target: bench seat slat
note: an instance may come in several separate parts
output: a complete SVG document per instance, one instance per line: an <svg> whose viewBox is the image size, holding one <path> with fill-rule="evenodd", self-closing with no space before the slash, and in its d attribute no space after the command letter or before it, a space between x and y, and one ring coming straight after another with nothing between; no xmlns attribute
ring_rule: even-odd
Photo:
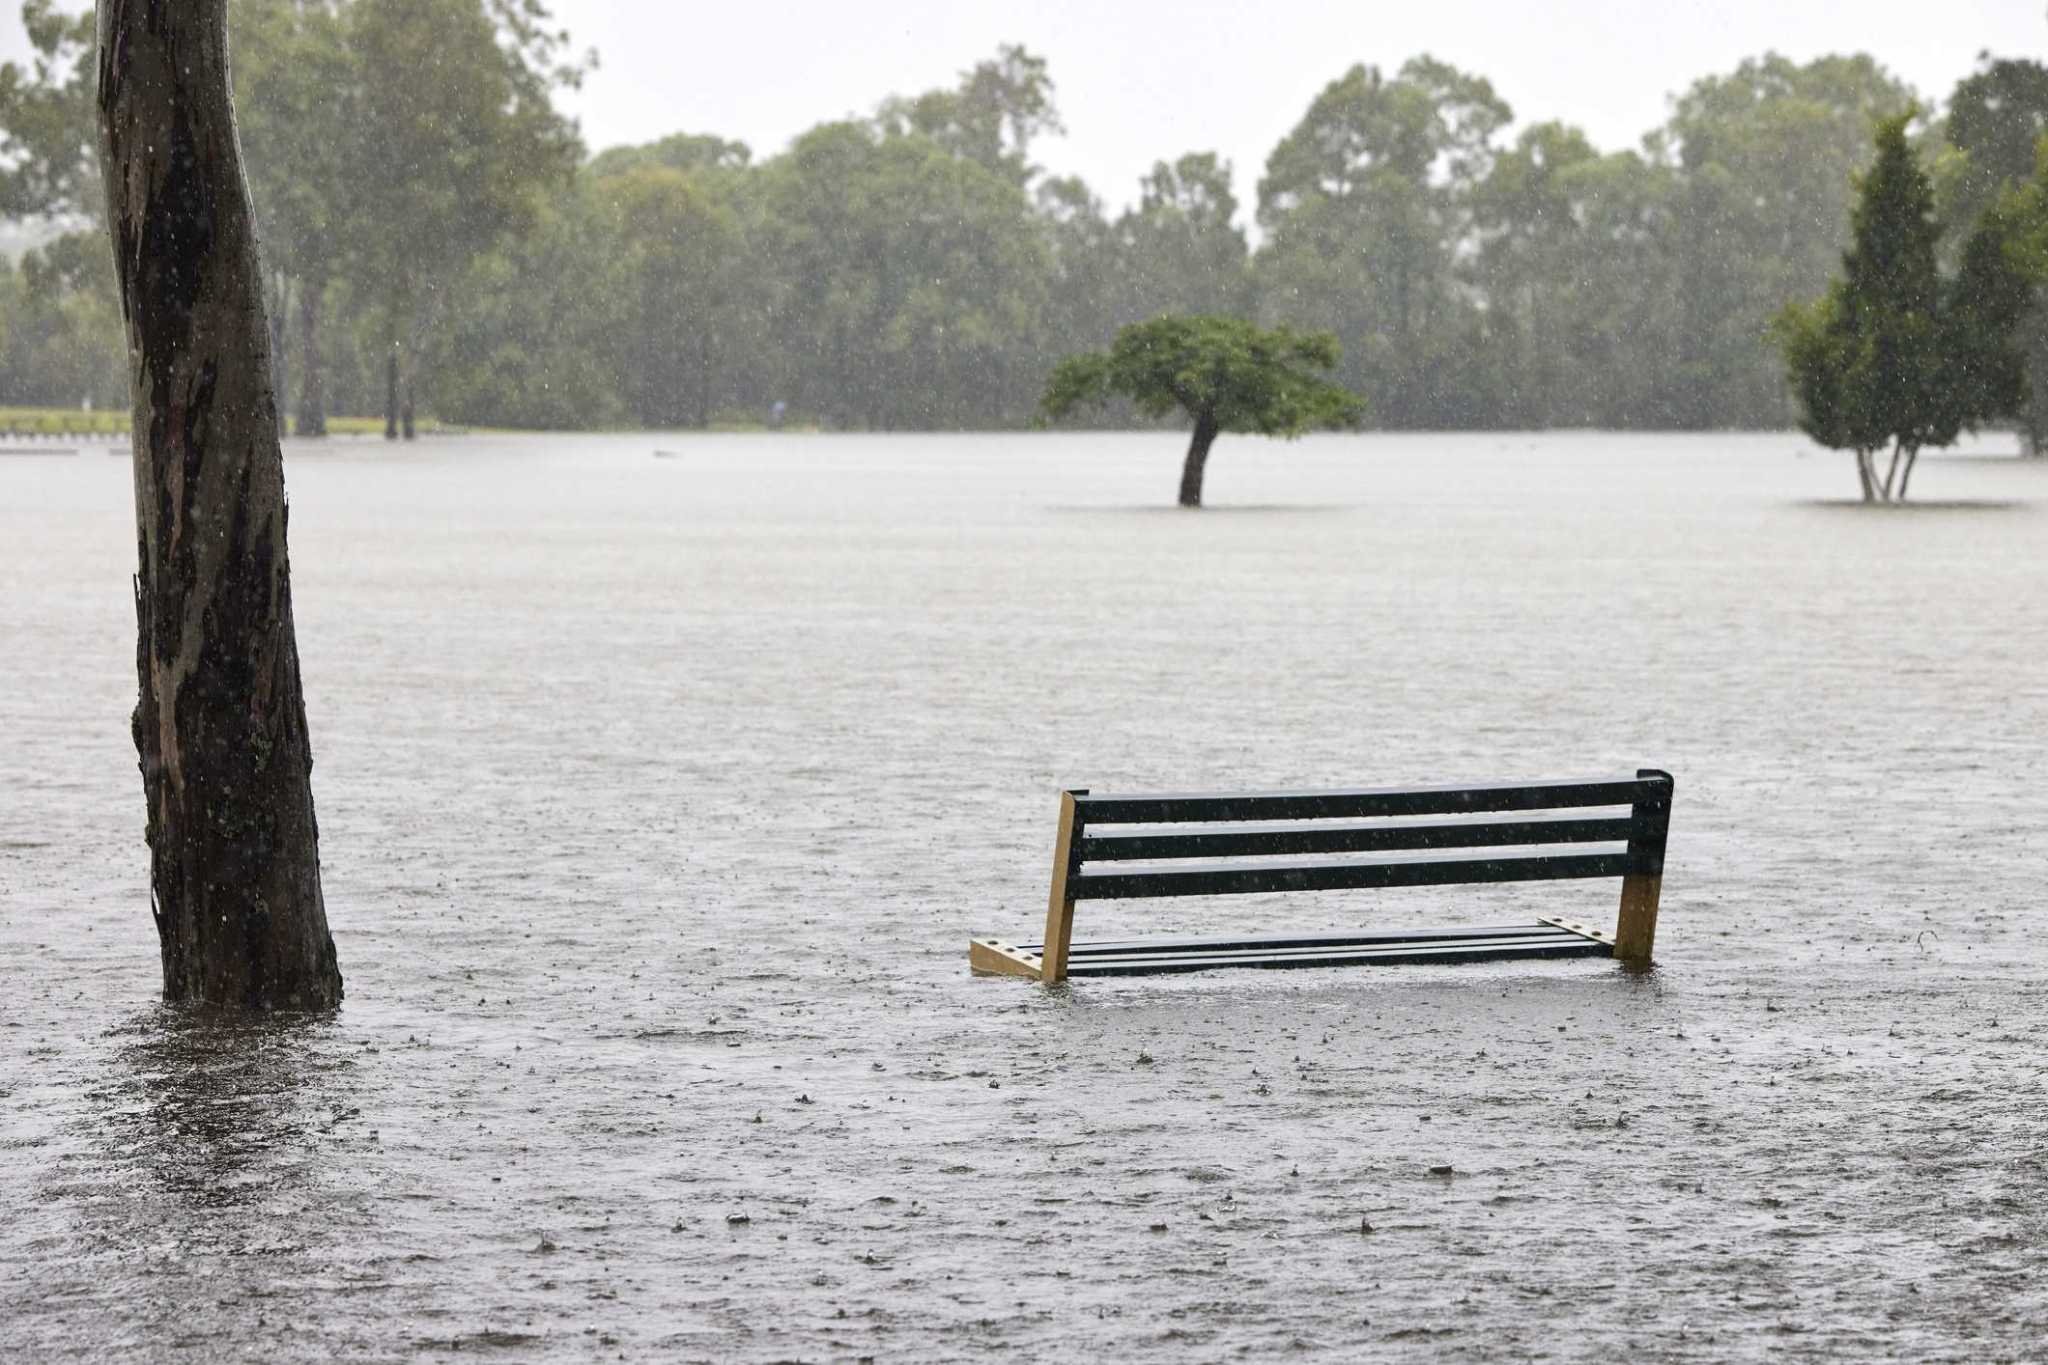
<svg viewBox="0 0 2048 1365"><path fill-rule="evenodd" d="M1258 951L1306 948L1396 946L1442 942L1459 939L1487 939L1521 937L1553 937L1567 932L1543 921L1509 925L1469 926L1422 930L1384 930L1301 933L1172 936L1139 939L1080 942L1070 945L1070 956L1115 956L1161 952ZM1042 943L1017 944L1019 951L1034 955L1042 953Z"/></svg>
<svg viewBox="0 0 2048 1365"><path fill-rule="evenodd" d="M1336 947L1275 952L1205 953L1156 952L1073 959L1067 967L1069 976L1147 975L1229 968L1285 969L1336 966L1471 962L1495 960L1613 957L1612 946L1574 935L1560 933L1552 938L1448 939L1433 943L1351 948Z"/></svg>
<svg viewBox="0 0 2048 1365"><path fill-rule="evenodd" d="M1184 831L1121 827L1085 831L1082 841L1083 861L1103 861L1489 847L1590 842L1627 842L1632 822L1626 815L1600 818L1546 814L1501 816L1484 820L1446 821L1336 821L1313 824L1279 825L1254 823L1199 826Z"/></svg>
<svg viewBox="0 0 2048 1365"><path fill-rule="evenodd" d="M1627 850L1599 844L1601 851L1534 855L1427 854L1340 862L1260 861L1194 868L1156 864L1105 871L1083 870L1068 883L1076 900L1398 887L1625 876L1628 869Z"/></svg>
<svg viewBox="0 0 2048 1365"><path fill-rule="evenodd" d="M1633 804L1659 787L1655 779L1631 778L1574 779L1541 783L1501 783L1369 789L1228 794L1173 793L1075 796L1076 809L1087 824L1379 817L1519 811Z"/></svg>

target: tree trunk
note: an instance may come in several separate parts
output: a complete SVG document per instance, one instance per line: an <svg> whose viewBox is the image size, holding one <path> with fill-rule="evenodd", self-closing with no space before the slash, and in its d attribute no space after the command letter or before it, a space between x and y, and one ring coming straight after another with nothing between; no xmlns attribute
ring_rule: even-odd
<svg viewBox="0 0 2048 1365"><path fill-rule="evenodd" d="M712 419L712 362L710 336L708 329L700 329L697 337L698 357L698 396L695 425L700 430L708 429Z"/></svg>
<svg viewBox="0 0 2048 1365"><path fill-rule="evenodd" d="M1860 448L1855 451L1855 456L1863 501L1870 504L1876 501L1876 482L1870 459L1870 452Z"/></svg>
<svg viewBox="0 0 2048 1365"><path fill-rule="evenodd" d="M288 283L281 273L278 278L277 310L270 319L270 340L274 370L274 393L280 395L289 391L289 369L287 356L285 311L288 305ZM276 432L281 440L290 434L283 402L274 403Z"/></svg>
<svg viewBox="0 0 2048 1365"><path fill-rule="evenodd" d="M416 439L415 414L413 391L413 382L409 377L405 384L403 398L400 409L400 422L403 439L409 442Z"/></svg>
<svg viewBox="0 0 2048 1365"><path fill-rule="evenodd" d="M299 306L300 337L300 397L297 418L297 432L300 437L323 437L327 435L324 401L324 384L318 340L319 311L323 285L314 279L301 282Z"/></svg>
<svg viewBox="0 0 2048 1365"><path fill-rule="evenodd" d="M386 377L386 423L385 436L387 440L396 441L399 434L398 425L399 362L395 343L387 358Z"/></svg>
<svg viewBox="0 0 2048 1365"><path fill-rule="evenodd" d="M1213 442L1218 433L1217 421L1212 413L1204 412L1198 415L1184 465L1178 500L1181 507L1200 508L1206 462Z"/></svg>
<svg viewBox="0 0 2048 1365"><path fill-rule="evenodd" d="M1905 458L1902 472L1897 491L1897 501L1902 503L1906 501L1911 478L1917 463L1918 447L1907 447L1905 454Z"/></svg>
<svg viewBox="0 0 2048 1365"><path fill-rule="evenodd" d="M100 152L130 360L139 563L136 585L140 701L132 721L147 799L153 899L167 999L235 1008L327 1008L340 1001L342 984L321 894L310 758L289 585L286 506L259 267L230 97L225 0L101 0L98 22Z"/></svg>

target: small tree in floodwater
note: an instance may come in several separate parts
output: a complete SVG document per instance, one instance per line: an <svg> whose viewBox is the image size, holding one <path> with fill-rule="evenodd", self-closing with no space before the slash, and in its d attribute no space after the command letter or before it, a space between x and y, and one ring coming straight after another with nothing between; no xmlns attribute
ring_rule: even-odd
<svg viewBox="0 0 2048 1365"><path fill-rule="evenodd" d="M282 463L257 246L230 96L225 0L100 0L98 16L99 141L107 214L128 341L139 568L135 584L141 697L132 722L148 802L147 833L166 999L231 1008L329 1008L339 1003L343 986L324 911L310 780L311 759L292 616Z"/></svg>
<svg viewBox="0 0 2048 1365"><path fill-rule="evenodd" d="M1226 431L1293 438L1309 430L1352 426L1364 415L1364 400L1314 373L1334 369L1340 358L1339 344L1331 333L1300 334L1284 327L1268 331L1236 318L1167 316L1122 328L1109 351L1070 356L1055 367L1040 406L1044 418L1051 420L1118 395L1131 399L1143 414L1157 419L1179 409L1194 422L1179 492L1179 505L1199 508L1206 461L1217 434Z"/></svg>
<svg viewBox="0 0 2048 1365"><path fill-rule="evenodd" d="M1864 502L1904 502L1920 450L1952 444L1963 429L2018 411L2024 397L2023 362L2011 342L2031 299L2027 281L2008 259L2003 216L1987 213L1965 245L1958 275L1944 283L1937 268L1938 227L1931 184L1906 139L1911 110L1877 124L1875 161L1861 179L1852 217L1853 242L1843 259L1844 269L1821 298L1785 308L1772 324L1799 407L1801 428L1823 446L1854 451ZM1880 476L1880 453L1891 451Z"/></svg>

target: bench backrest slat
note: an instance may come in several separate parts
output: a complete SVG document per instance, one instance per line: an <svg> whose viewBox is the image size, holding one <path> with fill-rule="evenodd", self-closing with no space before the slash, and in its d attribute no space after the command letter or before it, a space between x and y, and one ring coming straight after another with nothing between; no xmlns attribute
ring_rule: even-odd
<svg viewBox="0 0 2048 1365"><path fill-rule="evenodd" d="M1608 851L1539 855L1476 856L1416 855L1396 860L1357 860L1339 863L1265 863L1137 871L1083 872L1070 889L1077 900L1396 887L1613 877L1624 876L1629 869L1625 847L1607 845Z"/></svg>
<svg viewBox="0 0 2048 1365"><path fill-rule="evenodd" d="M1208 824L1188 829L1118 828L1085 830L1082 839L1083 861L1111 861L1469 848L1629 841L1634 827L1630 816L1591 817L1547 814L1503 816L1484 820L1333 821L1309 823Z"/></svg>
<svg viewBox="0 0 2048 1365"><path fill-rule="evenodd" d="M1089 825L1264 820L1365 818L1524 811L1599 806L1631 806L1651 793L1656 782L1640 778L1570 779L1537 784L1505 783L1408 788L1220 794L1076 795L1077 816Z"/></svg>

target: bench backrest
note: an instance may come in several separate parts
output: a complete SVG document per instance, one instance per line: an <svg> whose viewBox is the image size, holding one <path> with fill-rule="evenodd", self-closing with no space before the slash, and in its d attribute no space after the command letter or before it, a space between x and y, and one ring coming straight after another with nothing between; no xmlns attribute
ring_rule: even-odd
<svg viewBox="0 0 2048 1365"><path fill-rule="evenodd" d="M1230 794L1095 795L1086 790L1065 791L1042 957L1047 982L1063 978L1076 900L1616 877L1624 878L1616 957L1647 962L1652 942L1674 783L1669 773L1644 768L1633 777L1408 788Z"/></svg>

